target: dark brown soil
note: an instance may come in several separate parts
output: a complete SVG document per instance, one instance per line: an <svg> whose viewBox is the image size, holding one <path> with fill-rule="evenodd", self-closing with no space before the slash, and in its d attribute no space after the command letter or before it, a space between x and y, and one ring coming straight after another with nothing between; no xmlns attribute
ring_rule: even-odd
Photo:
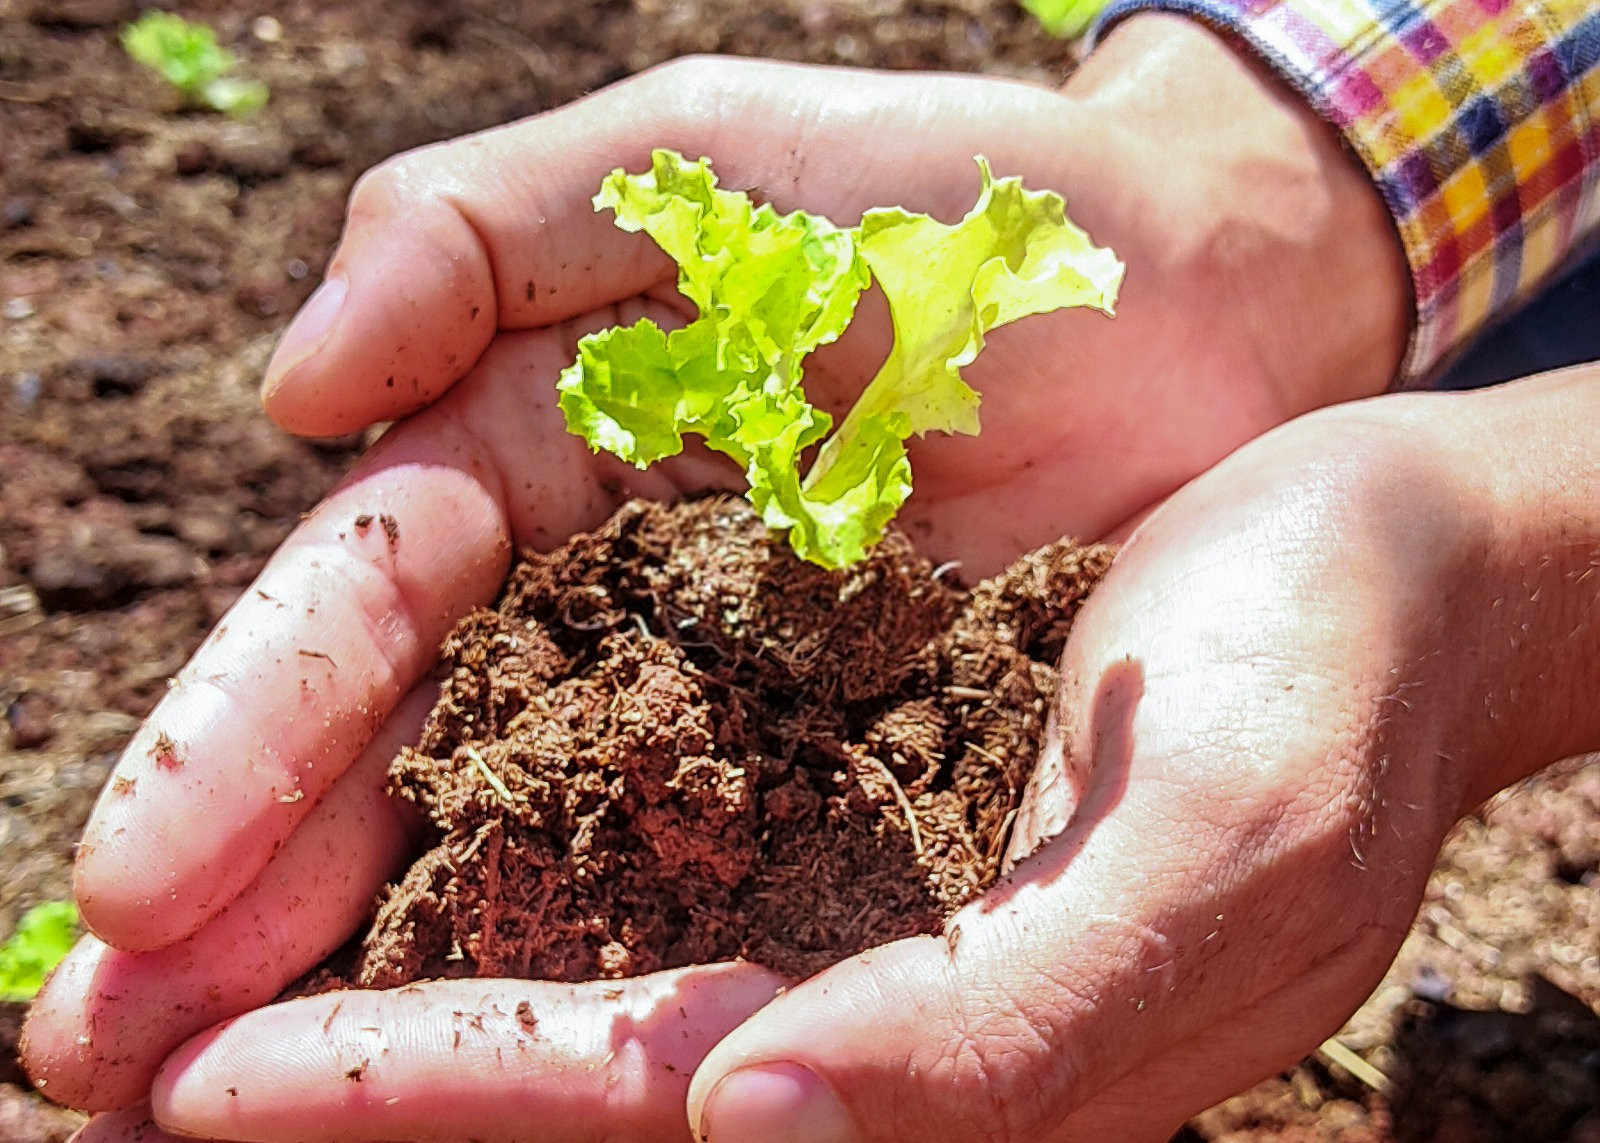
<svg viewBox="0 0 1600 1143"><path fill-rule="evenodd" d="M992 882L1035 757L1071 616L1111 562L1111 548L1058 542L967 593L894 532L861 567L834 574L799 560L740 500L722 497L667 506L630 502L601 530L518 566L498 607L468 616L443 645L447 677L418 747L404 752L390 771L394 791L422 809L434 828L427 851L385 899L352 974L364 986L391 987L424 977L476 975L584 981L743 956L798 978L875 944L938 928L945 917Z"/></svg>

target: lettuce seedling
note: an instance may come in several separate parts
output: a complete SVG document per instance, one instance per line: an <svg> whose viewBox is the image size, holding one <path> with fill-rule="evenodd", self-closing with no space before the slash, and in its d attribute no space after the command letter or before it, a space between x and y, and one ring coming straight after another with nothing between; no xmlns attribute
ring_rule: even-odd
<svg viewBox="0 0 1600 1143"><path fill-rule="evenodd" d="M0 1001L29 1001L37 994L45 978L67 954L77 939L79 922L76 907L68 901L53 901L36 905L24 915L12 937L0 946Z"/></svg>
<svg viewBox="0 0 1600 1143"><path fill-rule="evenodd" d="M985 160L977 159L982 188L975 206L955 225L897 208L872 209L854 229L799 210L785 215L718 186L707 159L691 162L671 151L657 150L647 173L611 172L594 201L597 210L611 209L621 230L647 233L678 263L678 289L700 310L696 321L668 333L648 319L582 338L576 360L558 378L559 402L569 430L641 468L682 450L684 433L694 433L744 468L750 501L770 528L785 530L796 553L829 569L860 561L912 490L906 442L914 433L977 433L979 397L959 373L983 348L985 332L1024 316L1070 306L1090 306L1111 314L1123 264L1068 220L1058 194L1024 189L1017 178L994 179ZM860 294L875 279L889 303L895 339L888 358L839 426L805 399L802 361L813 349L836 340L853 317ZM820 446L802 478L803 453Z"/></svg>
<svg viewBox="0 0 1600 1143"><path fill-rule="evenodd" d="M1071 38L1082 35L1105 8L1109 0L1020 0L1022 6L1032 14L1047 31L1056 36Z"/></svg>
<svg viewBox="0 0 1600 1143"><path fill-rule="evenodd" d="M119 39L131 58L158 72L193 103L240 118L258 111L267 101L269 93L265 83L226 75L235 67L235 55L217 43L214 31L204 24L192 23L172 13L149 9L135 22L124 27Z"/></svg>

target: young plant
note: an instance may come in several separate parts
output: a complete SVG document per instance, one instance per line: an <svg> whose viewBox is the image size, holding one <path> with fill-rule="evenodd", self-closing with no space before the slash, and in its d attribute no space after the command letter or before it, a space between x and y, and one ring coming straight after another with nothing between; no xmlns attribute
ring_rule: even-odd
<svg viewBox="0 0 1600 1143"><path fill-rule="evenodd" d="M172 13L150 10L121 30L121 43L132 58L159 73L192 103L240 118L256 112L268 101L268 88L263 82L226 75L235 67L235 55L217 43L214 31L204 24L192 23Z"/></svg>
<svg viewBox="0 0 1600 1143"><path fill-rule="evenodd" d="M914 433L977 433L979 397L959 373L982 350L985 332L1027 315L1078 305L1111 313L1124 266L1067 219L1058 194L1025 190L1017 178L994 179L985 160L977 158L982 187L975 206L955 225L894 207L871 210L854 229L799 210L785 215L717 185L709 163L658 149L647 173L611 172L594 200L624 231L645 231L679 264L679 289L700 311L695 322L668 333L648 319L586 336L557 384L568 429L640 468L679 452L691 431L744 468L750 501L770 528L785 530L798 555L831 569L860 561L912 490L905 443ZM830 416L807 402L801 382L803 360L814 348L835 341L852 319L859 295L875 279L889 303L895 340L888 358L835 431ZM802 477L803 453L820 446Z"/></svg>
<svg viewBox="0 0 1600 1143"><path fill-rule="evenodd" d="M45 978L67 954L78 937L78 913L72 902L53 901L36 905L24 915L12 937L0 946L0 1001L29 1001L37 994Z"/></svg>

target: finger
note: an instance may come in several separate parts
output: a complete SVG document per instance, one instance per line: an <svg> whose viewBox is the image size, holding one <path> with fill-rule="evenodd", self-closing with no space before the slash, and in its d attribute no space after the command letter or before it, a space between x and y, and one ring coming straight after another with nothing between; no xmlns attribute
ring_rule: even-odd
<svg viewBox="0 0 1600 1143"><path fill-rule="evenodd" d="M765 969L740 963L674 970L632 980L579 985L497 980L441 981L385 992L332 993L259 1010L189 1042L165 1065L152 1092L156 1118L169 1129L230 1139L314 1143L321 1141L514 1141L536 1136L544 1143L604 1138L618 1142L688 1139L682 1104L692 1071L717 1039L772 998L783 982Z"/></svg>
<svg viewBox="0 0 1600 1143"><path fill-rule="evenodd" d="M582 441L564 431L554 400L553 370L569 349L558 333L543 331L506 338L450 400L391 431L289 539L204 644L130 744L89 823L78 861L78 898L86 924L111 945L135 951L161 947L191 934L250 881L433 660L439 640L463 613L491 598L504 578L514 534L519 541L545 547L603 520L626 490L669 491L665 475L618 476L590 457Z"/></svg>
<svg viewBox="0 0 1600 1143"><path fill-rule="evenodd" d="M93 1118L70 1139L68 1143L195 1143L194 1138L182 1138L168 1134L150 1119L148 1107L142 1106L138 1108L98 1115Z"/></svg>
<svg viewBox="0 0 1600 1143"><path fill-rule="evenodd" d="M1056 152L1057 97L1042 89L977 77L893 75L731 59L699 59L665 65L564 108L498 129L402 155L365 175L352 194L345 234L324 283L287 330L267 370L263 393L270 415L289 430L309 435L337 434L408 413L436 398L482 354L496 330L548 325L673 281L672 264L643 236L621 234L590 203L603 176L615 167L643 170L655 146L713 158L725 187L756 187L786 210L801 205L847 224L868 207L895 204L957 216L971 204L973 155L984 151L1003 170Z"/></svg>
<svg viewBox="0 0 1600 1143"><path fill-rule="evenodd" d="M790 991L720 1042L694 1076L688 1103L690 1122L708 1143L901 1143L928 1138L1019 1140L1163 1139L1205 1104L1298 1057L1317 1033L1327 1034L1365 995L1404 934L1404 919L1387 929L1352 916L1349 930L1314 929L1263 872L1244 876L1221 857L1230 841L1195 827L1173 831L1170 811L1148 803L1061 836L982 902L956 915L945 935L900 941L853 958ZM1299 990L1305 1007L1293 1010L1290 989L1273 996L1298 954L1319 970L1314 987ZM1315 867L1339 868L1343 823L1316 834ZM1241 917L1282 931L1282 942L1229 941ZM1166 1100L1140 1099L1119 1080L1146 1073ZM1370 892L1413 903L1420 885L1395 894L1387 884L1373 884ZM1246 1015L1263 1011L1283 1021L1266 1033ZM1194 1050L1197 1044L1235 1053L1220 1060ZM1107 1092L1126 1102L1114 1107L1097 1098ZM1082 1128L1100 1118L1102 1134Z"/></svg>
<svg viewBox="0 0 1600 1143"><path fill-rule="evenodd" d="M218 1021L265 1003L337 948L364 921L376 892L407 857L415 825L411 811L386 794L386 769L401 745L414 739L433 698L433 687L421 687L408 696L347 775L309 815L254 883L205 928L185 942L149 953L122 953L91 936L83 939L53 975L31 1007L21 1046L21 1060L40 1089L58 1103L90 1111L124 1108L144 1100L161 1061L188 1037Z"/></svg>
<svg viewBox="0 0 1600 1143"><path fill-rule="evenodd" d="M495 477L480 449L461 430L440 423L412 425L375 449L371 457L300 526L212 633L127 747L93 813L77 858L77 894L85 924L109 943L132 951L161 947L189 935L254 879L275 850L354 758L431 660L439 638L463 612L490 597L505 573L510 547Z"/></svg>

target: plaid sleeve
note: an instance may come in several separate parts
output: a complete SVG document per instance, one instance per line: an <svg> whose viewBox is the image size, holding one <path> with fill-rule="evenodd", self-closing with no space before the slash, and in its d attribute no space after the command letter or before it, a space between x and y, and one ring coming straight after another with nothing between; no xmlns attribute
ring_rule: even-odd
<svg viewBox="0 0 1600 1143"><path fill-rule="evenodd" d="M1190 14L1253 46L1341 132L1372 174L1396 221L1411 269L1417 321L1399 384L1416 384L1492 319L1514 308L1580 244L1600 231L1600 5L1583 0L1111 0L1098 28L1140 9L1159 9Z"/></svg>

